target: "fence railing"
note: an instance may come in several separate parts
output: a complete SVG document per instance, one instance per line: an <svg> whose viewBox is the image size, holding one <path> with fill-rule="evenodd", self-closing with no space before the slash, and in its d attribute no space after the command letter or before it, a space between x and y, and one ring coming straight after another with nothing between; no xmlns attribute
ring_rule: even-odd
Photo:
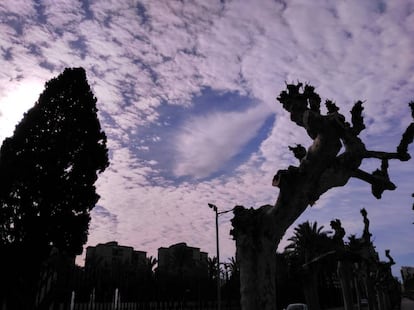
<svg viewBox="0 0 414 310"><path fill-rule="evenodd" d="M101 303L97 302L93 304L89 303L60 304L53 307L54 310L216 310L217 306L216 302L208 301L210 302L201 302L189 301L185 302L163 301L161 302L119 302L116 306L113 302ZM223 301L221 304L221 310L240 310L239 302Z"/></svg>

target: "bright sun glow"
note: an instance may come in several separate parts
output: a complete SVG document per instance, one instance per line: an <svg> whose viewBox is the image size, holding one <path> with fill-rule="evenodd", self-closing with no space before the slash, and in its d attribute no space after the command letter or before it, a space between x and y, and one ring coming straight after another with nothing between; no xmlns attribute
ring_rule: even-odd
<svg viewBox="0 0 414 310"><path fill-rule="evenodd" d="M0 93L0 144L7 137L12 135L16 126L22 118L25 112L34 105L43 89L44 85L42 82L34 80L24 80L15 84L2 95Z"/></svg>

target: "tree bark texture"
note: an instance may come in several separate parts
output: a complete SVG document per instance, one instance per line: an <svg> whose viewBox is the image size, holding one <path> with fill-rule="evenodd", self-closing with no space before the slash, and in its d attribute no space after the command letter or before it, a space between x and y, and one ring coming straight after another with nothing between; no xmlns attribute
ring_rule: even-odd
<svg viewBox="0 0 414 310"><path fill-rule="evenodd" d="M266 218L266 211L272 206L266 206L258 210L247 210L243 208L240 209L236 207L235 212L238 216L238 225L242 225L235 235L237 252L236 253L237 258L240 268L240 282L241 302L244 310L251 310L256 309L271 310L276 309L275 271L276 265L276 245L274 241L274 232L273 225L265 225L270 223Z"/></svg>

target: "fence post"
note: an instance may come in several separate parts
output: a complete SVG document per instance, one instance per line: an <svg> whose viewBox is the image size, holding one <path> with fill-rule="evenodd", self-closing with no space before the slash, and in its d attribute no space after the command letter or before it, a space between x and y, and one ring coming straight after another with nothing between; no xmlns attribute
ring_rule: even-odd
<svg viewBox="0 0 414 310"><path fill-rule="evenodd" d="M75 291L73 290L71 294L70 310L74 310L75 296Z"/></svg>

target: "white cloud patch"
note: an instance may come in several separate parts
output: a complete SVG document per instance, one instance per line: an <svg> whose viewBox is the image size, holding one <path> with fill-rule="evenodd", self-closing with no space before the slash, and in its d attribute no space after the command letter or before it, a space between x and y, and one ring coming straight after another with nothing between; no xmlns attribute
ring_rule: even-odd
<svg viewBox="0 0 414 310"><path fill-rule="evenodd" d="M173 172L178 176L190 175L199 178L207 177L221 168L233 157L238 154L241 150L251 139L255 137L258 131L263 124L265 119L269 114L267 108L263 109L263 105L244 111L238 112L216 112L202 116L194 117L185 123L180 129L174 142L176 149L176 165Z"/></svg>

